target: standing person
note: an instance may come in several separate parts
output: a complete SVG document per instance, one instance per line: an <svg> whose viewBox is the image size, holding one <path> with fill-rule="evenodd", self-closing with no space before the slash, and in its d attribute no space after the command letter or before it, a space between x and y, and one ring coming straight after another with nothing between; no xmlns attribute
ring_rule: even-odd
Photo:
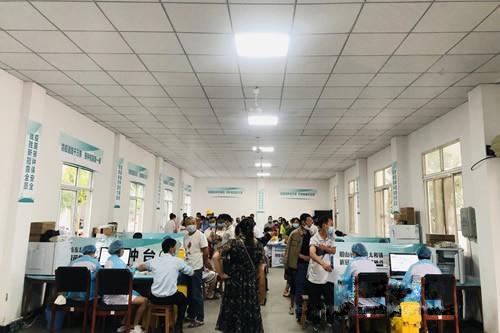
<svg viewBox="0 0 500 333"><path fill-rule="evenodd" d="M109 245L108 251L110 255L104 266L105 269L111 268L118 269L124 269L128 268L133 273L135 269L129 268L125 262L120 259L124 253L124 246L122 240L116 240ZM141 320L146 309L147 308L148 300L135 291L133 291L132 300L132 304L138 306L133 321L134 328L131 332L135 333L142 333L144 332L140 324ZM103 302L108 305L124 305L128 304L128 295L103 295ZM127 328L122 320L122 326L117 329L117 332L125 332Z"/></svg>
<svg viewBox="0 0 500 333"><path fill-rule="evenodd" d="M272 216L269 216L266 225L265 223L263 229L269 228L273 228L274 224L273 226L273 220Z"/></svg>
<svg viewBox="0 0 500 333"><path fill-rule="evenodd" d="M300 251L298 256L296 277L295 284L295 309L296 319L299 320L302 313L302 305L303 301L302 296L304 295L306 284L306 280L310 260L309 251L311 235L314 231L313 226L313 220L310 214L306 213L302 213L300 217L300 226L302 234L302 241Z"/></svg>
<svg viewBox="0 0 500 333"><path fill-rule="evenodd" d="M203 283L202 278L204 266L205 267L209 268L208 259L208 243L206 237L201 231L197 229L196 220L189 216L186 220L186 227L187 233L184 237L184 247L186 251L186 262L194 269L194 274L190 279L188 286L188 298L187 319L191 322L189 326L190 328L197 327L204 325L204 314Z"/></svg>
<svg viewBox="0 0 500 333"><path fill-rule="evenodd" d="M298 219L293 220L292 226L294 229L290 234L286 244L287 244L284 257L285 277L288 283L289 287L290 299L290 303L289 314L293 314L294 305L295 301L296 289L296 279L298 259L302 245L303 233L305 232L303 228L300 228L300 224Z"/></svg>
<svg viewBox="0 0 500 333"><path fill-rule="evenodd" d="M334 293L333 285L328 283L328 276L333 270L333 256L336 251L333 241L328 237L329 225L329 218L326 216L321 216L318 220L318 232L310 239L310 260L307 277L310 306L310 314L314 325L313 332L318 332L321 319L320 314L322 306L321 299L322 295L327 308L327 316L332 319L334 301L333 297Z"/></svg>
<svg viewBox="0 0 500 333"><path fill-rule="evenodd" d="M223 245L232 239L235 239L235 225L233 224L233 220L231 216L228 214L220 214L218 218L218 223L221 222L224 224L224 233L222 238L221 245Z"/></svg>
<svg viewBox="0 0 500 333"><path fill-rule="evenodd" d="M175 214L174 213L170 213L169 216L169 220L165 222L163 226L161 227L161 231L164 233L178 233L179 229L178 223L177 222L177 218Z"/></svg>
<svg viewBox="0 0 500 333"><path fill-rule="evenodd" d="M151 260L138 266L137 270L153 272L153 283L151 287L151 296L150 300L152 304L161 305L178 305L177 318L175 325L174 333L182 333L184 317L187 305L187 299L182 293L177 290L177 281L180 272L191 277L194 273L193 269L182 260L175 257L176 247L176 240L171 238L166 238L162 243L162 249L165 255Z"/></svg>
<svg viewBox="0 0 500 333"><path fill-rule="evenodd" d="M226 333L264 333L260 308L265 300L265 260L263 247L254 237L254 221L249 218L241 221L236 230L236 239L232 239L214 254L214 265L220 277L224 280L226 285L217 322L216 330Z"/></svg>

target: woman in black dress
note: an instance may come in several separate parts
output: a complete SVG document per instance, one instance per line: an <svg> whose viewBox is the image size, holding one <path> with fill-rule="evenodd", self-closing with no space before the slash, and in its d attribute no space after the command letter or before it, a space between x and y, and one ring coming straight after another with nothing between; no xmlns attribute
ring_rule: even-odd
<svg viewBox="0 0 500 333"><path fill-rule="evenodd" d="M219 275L225 282L225 290L222 301L216 329L225 333L264 333L260 309L260 305L265 303L265 258L263 246L255 240L253 231L255 223L252 219L246 218L236 226L236 238L225 244L213 257L215 268Z"/></svg>

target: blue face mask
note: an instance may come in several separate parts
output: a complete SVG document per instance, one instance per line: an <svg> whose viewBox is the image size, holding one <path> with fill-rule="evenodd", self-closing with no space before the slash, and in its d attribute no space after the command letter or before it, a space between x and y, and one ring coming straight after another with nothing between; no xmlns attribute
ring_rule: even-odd
<svg viewBox="0 0 500 333"><path fill-rule="evenodd" d="M333 237L335 234L335 228L332 226L330 226L328 230L328 235L329 237Z"/></svg>
<svg viewBox="0 0 500 333"><path fill-rule="evenodd" d="M192 234L193 233L197 230L196 225L188 225L186 228L188 232L188 233Z"/></svg>
<svg viewBox="0 0 500 333"><path fill-rule="evenodd" d="M224 223L217 223L217 227L220 228L224 227Z"/></svg>
<svg viewBox="0 0 500 333"><path fill-rule="evenodd" d="M210 228L215 228L216 226L216 224L214 223L212 223L210 224L209 225Z"/></svg>
<svg viewBox="0 0 500 333"><path fill-rule="evenodd" d="M299 226L299 223L294 223L293 222L292 227L295 229L299 228L300 224Z"/></svg>

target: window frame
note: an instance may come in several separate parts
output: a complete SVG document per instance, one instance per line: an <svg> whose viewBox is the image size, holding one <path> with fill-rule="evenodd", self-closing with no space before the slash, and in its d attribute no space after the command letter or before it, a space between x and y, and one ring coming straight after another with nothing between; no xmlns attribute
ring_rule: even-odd
<svg viewBox="0 0 500 333"><path fill-rule="evenodd" d="M384 197L383 192L387 189L390 200L390 205L393 206L393 196L392 189L393 185L391 177L390 182L386 183L386 179L385 175L387 170L390 170L392 175L392 164L383 168L374 171L374 199L375 219L377 234L379 234L379 227L378 223L379 217L378 218L377 192L381 192L383 199ZM377 183L377 173L382 172L383 178L383 185L377 186L376 181ZM388 237L389 233L389 230L386 230L386 223L384 222L383 230L385 230L385 234L379 236L384 237ZM386 216L384 211L384 217L387 218L391 216Z"/></svg>
<svg viewBox="0 0 500 333"><path fill-rule="evenodd" d="M138 200L142 201L141 210L141 215L139 221L136 226L134 222L134 229L136 230L130 230L131 221L130 220L130 205L129 208L129 219L127 225L127 231L130 232L141 232L143 227L144 217L145 203L145 199L146 195L145 190L146 185L142 183L135 181L130 181L129 184L129 205L132 200L135 201L135 218L137 218L137 204ZM135 195L131 195L131 190L132 184L135 184L136 188ZM142 196L138 196L137 186L142 186Z"/></svg>
<svg viewBox="0 0 500 333"><path fill-rule="evenodd" d="M349 215L348 226L349 232L357 234L359 231L359 217L360 213L359 208L359 182L358 177L347 182L348 192L347 190L348 196ZM354 219L354 230L351 229L351 217ZM353 203L353 213L351 210L351 206L350 201L352 197ZM351 192L351 184L353 184L353 190L355 191ZM351 216L352 212L354 216Z"/></svg>

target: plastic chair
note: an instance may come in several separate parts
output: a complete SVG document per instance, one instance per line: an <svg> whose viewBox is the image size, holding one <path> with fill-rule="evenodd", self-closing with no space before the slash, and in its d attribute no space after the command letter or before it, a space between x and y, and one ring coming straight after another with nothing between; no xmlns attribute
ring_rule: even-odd
<svg viewBox="0 0 500 333"><path fill-rule="evenodd" d="M459 326L458 307L456 288L456 280L454 275L444 274L429 274L422 277L421 290L422 327L424 333L428 333L428 321L436 321L438 325L438 332L443 333L443 324L447 321L454 321L454 329L456 333L460 332ZM432 311L435 313L429 313L428 301L438 301L442 304L439 309Z"/></svg>
<svg viewBox="0 0 500 333"><path fill-rule="evenodd" d="M154 317L158 318L163 317L165 318L165 333L169 333L173 330L175 321L174 314L174 305L158 305L149 303L148 305L146 319L144 324L145 328L145 333L148 332L151 325L151 318Z"/></svg>
<svg viewBox="0 0 500 333"><path fill-rule="evenodd" d="M82 333L86 333L86 327L88 315L89 303L90 281L90 271L85 267L58 267L55 272L55 284L57 293L65 293L70 292L81 293L85 293L85 299L80 301L78 300L67 299L66 304L64 305L60 305L52 304L51 309L50 332L54 333L55 329L55 320L57 311L70 312L83 312L84 318L82 324Z"/></svg>
<svg viewBox="0 0 500 333"><path fill-rule="evenodd" d="M388 333L390 331L389 316L387 312L388 297L388 285L389 279L386 273L359 273L355 279L354 308L352 316L355 322L355 332L360 333L360 320L385 319ZM360 307L359 302L360 298L382 298L386 301L383 307L383 313L374 313L368 312L370 308L364 308Z"/></svg>
<svg viewBox="0 0 500 333"><path fill-rule="evenodd" d="M130 332L131 326L132 302L133 278L131 272L127 269L102 269L97 273L96 280L96 297L94 298L91 328L91 333L95 333L96 317L121 316L126 316L126 323L127 331ZM128 295L128 300L127 304L121 305L108 305L98 300L99 296L103 296L106 295Z"/></svg>

